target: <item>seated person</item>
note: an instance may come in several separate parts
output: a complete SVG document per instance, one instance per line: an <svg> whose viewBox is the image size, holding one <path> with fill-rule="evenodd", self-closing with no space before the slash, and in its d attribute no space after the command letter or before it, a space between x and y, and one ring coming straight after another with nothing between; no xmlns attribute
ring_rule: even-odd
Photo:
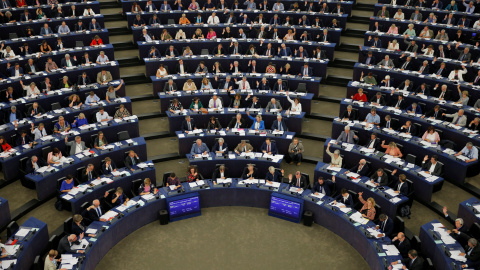
<svg viewBox="0 0 480 270"><path fill-rule="evenodd" d="M301 165L302 157L303 157L304 147L302 143L295 137L292 142L289 146L288 150L289 156L291 160L290 164L292 165L295 161L297 162L297 166Z"/></svg>
<svg viewBox="0 0 480 270"><path fill-rule="evenodd" d="M72 175L67 175L66 179L62 182L60 189L60 192L65 193L67 193L71 191L74 187L74 180Z"/></svg>
<svg viewBox="0 0 480 270"><path fill-rule="evenodd" d="M123 193L123 189L122 187L118 187L115 192L115 193L112 194L111 202L113 207L115 207L123 204L126 205L126 204L129 200L129 198Z"/></svg>
<svg viewBox="0 0 480 270"><path fill-rule="evenodd" d="M360 87L357 91L359 92L357 93L353 96L351 96L352 100L355 101L367 102L367 98L365 94L363 93L363 89L361 88Z"/></svg>
<svg viewBox="0 0 480 270"><path fill-rule="evenodd" d="M299 189L297 190L306 189L308 186L308 184L306 179L305 176L301 175L301 173L300 171L296 171L295 175L289 174L288 179L288 184L293 187L297 187Z"/></svg>
<svg viewBox="0 0 480 270"><path fill-rule="evenodd" d="M208 154L210 151L208 147L205 143L203 143L201 139L197 139L195 144L192 145L190 153L193 156L198 156L204 154Z"/></svg>
<svg viewBox="0 0 480 270"><path fill-rule="evenodd" d="M101 131L100 131L95 139L94 144L94 148L97 149L104 149L105 145L109 144L108 143L105 137L103 132Z"/></svg>
<svg viewBox="0 0 480 270"><path fill-rule="evenodd" d="M379 220L376 227L377 230L380 230L384 233L382 234L378 234L377 237L392 237L393 232L394 228L394 223L392 219L391 219L386 215L382 213L382 214L379 215Z"/></svg>
<svg viewBox="0 0 480 270"><path fill-rule="evenodd" d="M189 182L198 181L203 179L203 177L199 174L196 166L191 165L188 169L186 178L187 182Z"/></svg>
<svg viewBox="0 0 480 270"><path fill-rule="evenodd" d="M272 110L278 110L278 112L280 112L282 111L282 107L280 103L274 98L272 98L267 105L265 109L266 109L267 112L270 112Z"/></svg>
<svg viewBox="0 0 480 270"><path fill-rule="evenodd" d="M68 99L70 109L71 108L76 107L80 107L82 106L82 102L80 98L77 94L71 94ZM85 73L84 73L85 75L87 74Z"/></svg>
<svg viewBox="0 0 480 270"><path fill-rule="evenodd" d="M409 189L408 182L406 182L406 177L404 174L400 174L398 177L395 175L397 171L396 168L392 173L391 175L395 183L395 186L393 186L394 192L401 195L408 196Z"/></svg>
<svg viewBox="0 0 480 270"><path fill-rule="evenodd" d="M197 129L194 119L188 115L184 117L186 118L185 119L182 123L182 131L186 133L188 133L192 131Z"/></svg>
<svg viewBox="0 0 480 270"><path fill-rule="evenodd" d="M134 171L133 165L134 166L141 162L138 156L135 152L136 151L130 150L128 155L125 159L125 166L132 171Z"/></svg>
<svg viewBox="0 0 480 270"><path fill-rule="evenodd" d="M416 135L417 133L416 127L412 125L411 121L406 121L405 125L404 125L400 128L400 132L406 133L407 134Z"/></svg>
<svg viewBox="0 0 480 270"><path fill-rule="evenodd" d="M279 114L277 114L277 120L273 122L271 129L275 131L287 131L287 127L286 126L285 121L283 121L282 116Z"/></svg>
<svg viewBox="0 0 480 270"><path fill-rule="evenodd" d="M377 92L375 96L370 99L370 103L373 105L378 106L384 106L385 104L385 100L381 93L382 92Z"/></svg>
<svg viewBox="0 0 480 270"><path fill-rule="evenodd" d="M418 114L422 114L422 112L421 107L416 104L418 103L413 103L407 108L407 112L410 113Z"/></svg>
<svg viewBox="0 0 480 270"><path fill-rule="evenodd" d="M144 182L141 184L138 190L138 194L141 196L149 194L156 194L158 193L158 189L152 184L150 178L145 178Z"/></svg>
<svg viewBox="0 0 480 270"><path fill-rule="evenodd" d="M367 174L369 170L368 166L365 159L361 159L359 162L359 164L353 167L344 174L347 174L351 172L359 174L361 176L367 176Z"/></svg>
<svg viewBox="0 0 480 270"><path fill-rule="evenodd" d="M437 144L440 142L440 138L438 133L434 128L433 126L429 126L427 129L427 130L422 137L422 140L432 143Z"/></svg>
<svg viewBox="0 0 480 270"><path fill-rule="evenodd" d="M223 108L222 103L223 102L219 99L218 98L216 94L215 93L209 101L209 108L216 110L221 110Z"/></svg>
<svg viewBox="0 0 480 270"><path fill-rule="evenodd" d="M76 118L72 124L72 127L80 127L86 125L88 125L88 122L84 114L85 113L80 113L77 118Z"/></svg>
<svg viewBox="0 0 480 270"><path fill-rule="evenodd" d="M399 232L392 240L392 242L394 245L398 250L402 256L404 258L408 258L408 251L412 250L411 249L410 241L408 239L403 232Z"/></svg>
<svg viewBox="0 0 480 270"><path fill-rule="evenodd" d="M386 149L385 152L385 154L390 155L394 157L399 157L400 159L403 155L400 150L398 146L394 143L396 142L391 142L387 145L385 145L385 140L383 140L381 146L382 148Z"/></svg>
<svg viewBox="0 0 480 270"><path fill-rule="evenodd" d="M92 90L86 98L85 104L88 105L95 104L99 104L97 103L101 100L100 99Z"/></svg>
<svg viewBox="0 0 480 270"><path fill-rule="evenodd" d="M327 196L329 196L336 190L333 190L335 181L335 176L332 176L332 181L326 181L320 176L314 184L312 189L312 193L313 193L316 195L323 194Z"/></svg>
<svg viewBox="0 0 480 270"><path fill-rule="evenodd" d="M352 197L345 188L342 188L340 193L335 199L334 204L340 203L345 204L339 207L342 208L348 207L353 208L354 205Z"/></svg>
<svg viewBox="0 0 480 270"><path fill-rule="evenodd" d="M69 234L71 235L66 235L62 238L60 239L57 250L59 254L67 254L84 253L84 250L74 250L72 249L72 245L79 245L83 238L83 234L82 234L78 237L74 234Z"/></svg>
<svg viewBox="0 0 480 270"><path fill-rule="evenodd" d="M452 119L451 125L452 124L456 126L460 126L465 127L467 122L467 118L464 114L464 110L462 109L460 109L457 113L451 114L442 113L442 115Z"/></svg>
<svg viewBox="0 0 480 270"><path fill-rule="evenodd" d="M100 107L98 112L96 114L96 118L98 123L105 122L107 122L113 119L113 117L110 117L108 113L105 111L103 107Z"/></svg>
<svg viewBox="0 0 480 270"><path fill-rule="evenodd" d="M83 223L83 219L82 215L78 214L76 214L73 216L72 229L72 233L78 236L76 237L78 237L82 234L91 237L95 237L95 234L90 234L86 235L85 232L86 225Z"/></svg>
<svg viewBox="0 0 480 270"><path fill-rule="evenodd" d="M236 154L239 155L244 152L248 153L253 151L253 148L251 144L246 142L245 140L242 140L241 143L238 144L234 151L235 151Z"/></svg>
<svg viewBox="0 0 480 270"><path fill-rule="evenodd" d="M54 124L54 133L57 133L68 132L71 128L68 122L66 121L65 120L63 116L59 116L58 122Z"/></svg>
<svg viewBox="0 0 480 270"><path fill-rule="evenodd" d="M92 164L88 164L87 168L84 169L82 173L82 183L88 182L95 179L100 179L99 175L98 174L94 168L94 165Z"/></svg>
<svg viewBox="0 0 480 270"><path fill-rule="evenodd" d="M167 179L166 185L167 187L174 186L175 191L176 189L181 188L181 184L179 179L180 178L176 177L175 173L171 173L169 177Z"/></svg>
<svg viewBox="0 0 480 270"><path fill-rule="evenodd" d="M347 121L345 120L350 120L352 121L357 119L357 115L356 111L353 110L351 105L348 105L347 108L346 112L345 110L341 118L342 120Z"/></svg>
<svg viewBox="0 0 480 270"><path fill-rule="evenodd" d="M113 173L111 172L116 172L117 170L116 164L112 161L110 157L106 157L103 165L102 166L102 170L103 174L107 175Z"/></svg>
<svg viewBox="0 0 480 270"><path fill-rule="evenodd" d="M366 117L364 121L367 122L367 127L370 124L379 125L380 121L380 117L376 114L376 109L374 108L372 108L371 111Z"/></svg>
<svg viewBox="0 0 480 270"><path fill-rule="evenodd" d="M48 165L60 164L61 163L62 155L61 151L57 148L53 148L52 152L49 152L47 156L47 161Z"/></svg>
<svg viewBox="0 0 480 270"><path fill-rule="evenodd" d="M437 155L433 155L430 159L430 161L428 161L429 159L427 154L424 158L424 159L422 162L422 168L426 173L431 174L435 176L440 176L442 172L442 166L439 162L438 164L438 157Z"/></svg>
<svg viewBox="0 0 480 270"><path fill-rule="evenodd" d="M250 113L251 112L247 111L247 115L253 122L251 129L256 130L265 130L264 120L263 122L262 117L259 113L255 118L251 116L250 117Z"/></svg>
<svg viewBox="0 0 480 270"><path fill-rule="evenodd" d="M261 147L261 151L270 155L275 155L277 154L277 150L276 143L272 142L270 138L266 138L264 143L263 143Z"/></svg>
<svg viewBox="0 0 480 270"><path fill-rule="evenodd" d="M340 150L337 149L333 152L335 153L331 153L329 148L331 144L329 143L328 142L326 153L331 157L331 161L330 166L335 167L342 167L342 163L343 159L340 154Z"/></svg>
<svg viewBox="0 0 480 270"><path fill-rule="evenodd" d="M27 162L26 167L26 172L27 174L35 172L35 171L44 166L46 166L46 164L41 160L39 160L37 156L32 156L30 160L30 161Z"/></svg>
<svg viewBox="0 0 480 270"><path fill-rule="evenodd" d="M373 149L378 150L378 149L380 145L380 139L377 138L377 134L375 133L371 133L370 139L367 144L364 145L365 147L369 149Z"/></svg>
<svg viewBox="0 0 480 270"><path fill-rule="evenodd" d="M340 143L344 142L349 143L355 143L355 140L358 140L358 136L351 130L350 131L350 126L345 126L344 129L337 139L337 142Z"/></svg>
<svg viewBox="0 0 480 270"><path fill-rule="evenodd" d="M213 147L212 150L214 152L217 154L226 154L228 150L228 145L225 143L223 138L219 138L218 140Z"/></svg>
<svg viewBox="0 0 480 270"><path fill-rule="evenodd" d="M218 179L225 179L230 177L228 170L224 165L219 165L214 172L212 176L212 182L213 180L215 185L217 180Z"/></svg>
<svg viewBox="0 0 480 270"><path fill-rule="evenodd" d="M22 130L20 133L20 136L17 136L16 142L16 146L22 146L28 144L30 145L30 148L33 144L33 141L31 137L27 135L27 131L26 130Z"/></svg>
<svg viewBox="0 0 480 270"><path fill-rule="evenodd" d="M239 113L234 117L233 117L231 121L229 123L227 127L227 131L231 128L245 128L247 127L246 122L242 117L243 116Z"/></svg>
<svg viewBox="0 0 480 270"><path fill-rule="evenodd" d="M284 170L277 171L273 166L270 166L268 169L268 173L266 174L265 179L267 183L272 184L272 182L277 182L281 183L284 175Z"/></svg>
<svg viewBox="0 0 480 270"><path fill-rule="evenodd" d="M377 186L386 186L388 183L388 177L386 173L385 173L383 169L379 168L374 172L373 173L370 177L371 180L370 181Z"/></svg>
<svg viewBox="0 0 480 270"><path fill-rule="evenodd" d="M255 168L253 164L248 164L248 166L246 168L245 167L242 175L242 179L257 179L257 169Z"/></svg>
<svg viewBox="0 0 480 270"><path fill-rule="evenodd" d="M375 219L376 210L375 207L375 200L372 198L371 197L367 199L367 201L364 200L362 196L364 192L360 192L358 193L359 197L358 197L360 201L363 205L360 211L360 212L362 215L362 217L369 219L372 221Z"/></svg>

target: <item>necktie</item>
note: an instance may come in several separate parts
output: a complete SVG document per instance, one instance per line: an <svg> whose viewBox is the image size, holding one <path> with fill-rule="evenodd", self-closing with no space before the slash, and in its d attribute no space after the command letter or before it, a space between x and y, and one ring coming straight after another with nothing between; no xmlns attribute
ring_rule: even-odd
<svg viewBox="0 0 480 270"><path fill-rule="evenodd" d="M423 65L420 70L420 74L421 72L422 74L425 67Z"/></svg>
<svg viewBox="0 0 480 270"><path fill-rule="evenodd" d="M468 150L467 154L466 152L466 157L469 158L470 158L470 156L471 150Z"/></svg>
<svg viewBox="0 0 480 270"><path fill-rule="evenodd" d="M455 124L459 124L458 123L460 119L460 116L457 115L457 121L456 119Z"/></svg>
<svg viewBox="0 0 480 270"><path fill-rule="evenodd" d="M98 208L96 208L97 215L100 217L101 215L101 211L99 206Z"/></svg>
<svg viewBox="0 0 480 270"><path fill-rule="evenodd" d="M477 76L475 80L475 83L477 83L479 78L479 76Z"/></svg>
<svg viewBox="0 0 480 270"><path fill-rule="evenodd" d="M395 107L400 107L400 105L401 101L399 100L396 105Z"/></svg>
<svg viewBox="0 0 480 270"><path fill-rule="evenodd" d="M366 64L369 65L370 63L371 59L369 56L366 61Z"/></svg>
<svg viewBox="0 0 480 270"><path fill-rule="evenodd" d="M375 41L374 44L375 48L377 45L377 41Z"/></svg>
<svg viewBox="0 0 480 270"><path fill-rule="evenodd" d="M282 123L280 121L278 122L279 130L280 131L284 130L283 129Z"/></svg>
<svg viewBox="0 0 480 270"><path fill-rule="evenodd" d="M216 108L216 101L213 101L214 108Z"/></svg>
<svg viewBox="0 0 480 270"><path fill-rule="evenodd" d="M243 90L247 89L246 88L246 83L243 83Z"/></svg>
<svg viewBox="0 0 480 270"><path fill-rule="evenodd" d="M297 187L300 187L300 178L297 178Z"/></svg>
<svg viewBox="0 0 480 270"><path fill-rule="evenodd" d="M439 111L435 112L434 117L437 118L437 114L438 112Z"/></svg>
<svg viewBox="0 0 480 270"><path fill-rule="evenodd" d="M405 62L402 67L402 69L405 69L408 63L409 62Z"/></svg>
<svg viewBox="0 0 480 270"><path fill-rule="evenodd" d="M415 20L417 20L417 16L419 15L415 14L414 19Z"/></svg>
<svg viewBox="0 0 480 270"><path fill-rule="evenodd" d="M437 75L440 75L443 69L439 69L437 73Z"/></svg>
<svg viewBox="0 0 480 270"><path fill-rule="evenodd" d="M92 175L90 171L88 174L88 179L91 180L92 179Z"/></svg>
<svg viewBox="0 0 480 270"><path fill-rule="evenodd" d="M132 162L132 165L136 165L135 159L133 158L131 158Z"/></svg>
<svg viewBox="0 0 480 270"><path fill-rule="evenodd" d="M188 129L190 132L191 128L191 124L192 123L188 122Z"/></svg>
<svg viewBox="0 0 480 270"><path fill-rule="evenodd" d="M441 95L439 97L440 99L443 98L444 92L442 91ZM478 77L477 76L477 78L478 78Z"/></svg>
<svg viewBox="0 0 480 270"><path fill-rule="evenodd" d="M23 137L22 140L22 144L25 144L25 137Z"/></svg>
<svg viewBox="0 0 480 270"><path fill-rule="evenodd" d="M387 128L390 128L390 121L388 121L387 124Z"/></svg>
<svg viewBox="0 0 480 270"><path fill-rule="evenodd" d="M271 152L270 151L270 145L267 145L267 153Z"/></svg>
<svg viewBox="0 0 480 270"><path fill-rule="evenodd" d="M239 128L239 123L237 121L235 128L239 129L237 128Z"/></svg>
<svg viewBox="0 0 480 270"><path fill-rule="evenodd" d="M465 54L462 55L460 60L464 60Z"/></svg>
<svg viewBox="0 0 480 270"><path fill-rule="evenodd" d="M320 186L320 193L324 194L322 193L324 193L323 190L323 186Z"/></svg>

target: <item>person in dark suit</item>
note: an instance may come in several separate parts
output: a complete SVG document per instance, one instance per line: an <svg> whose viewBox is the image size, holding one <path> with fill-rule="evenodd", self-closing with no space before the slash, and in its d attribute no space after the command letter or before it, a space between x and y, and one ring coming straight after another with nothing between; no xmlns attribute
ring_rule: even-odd
<svg viewBox="0 0 480 270"><path fill-rule="evenodd" d="M227 143L225 143L223 138L219 138L217 142L215 144L212 149L212 152L214 152L218 154L222 154L227 152L228 151L228 147Z"/></svg>
<svg viewBox="0 0 480 270"><path fill-rule="evenodd" d="M292 174L289 174L288 180L288 184L293 187L296 187L300 189L306 189L308 186L307 180L306 180L305 176L301 175L301 172L297 170L294 177Z"/></svg>
<svg viewBox="0 0 480 270"><path fill-rule="evenodd" d="M385 99L382 95L381 92L377 92L376 95L371 98L370 101L371 104L375 105L379 106L377 105L384 106L385 104Z"/></svg>
<svg viewBox="0 0 480 270"><path fill-rule="evenodd" d="M411 121L406 121L405 125L403 125L400 129L400 131L405 133L408 134L416 135L417 133L416 127L413 125L412 125Z"/></svg>
<svg viewBox="0 0 480 270"><path fill-rule="evenodd" d="M19 132L19 136L17 136L16 141L16 146L20 146L28 144L31 144L33 142L32 138L28 135L26 130L21 130L23 131Z"/></svg>
<svg viewBox="0 0 480 270"><path fill-rule="evenodd" d="M405 109L407 104L406 103L404 99L402 94L399 94L397 100L392 99L389 105L397 109L403 110Z"/></svg>
<svg viewBox="0 0 480 270"><path fill-rule="evenodd" d="M438 160L438 156L437 155L433 155L430 159L431 160L427 162L428 158L428 156L427 154L424 158L424 159L422 162L422 169L425 170L426 173L431 174L435 176L437 176L441 175L442 171L442 165L436 160Z"/></svg>
<svg viewBox="0 0 480 270"><path fill-rule="evenodd" d="M182 132L184 132L189 133L187 132L192 131L196 129L197 129L194 119L187 115L182 123Z"/></svg>
<svg viewBox="0 0 480 270"><path fill-rule="evenodd" d="M31 74L36 72L40 72L41 71L36 65L36 59L30 58L26 64L24 65L24 69L23 69L26 74Z"/></svg>
<svg viewBox="0 0 480 270"><path fill-rule="evenodd" d="M310 77L313 75L312 68L310 67L309 66L307 62L306 63L305 61L304 66L301 67L301 72L300 70L299 76Z"/></svg>
<svg viewBox="0 0 480 270"><path fill-rule="evenodd" d="M86 31L87 29L88 28L84 25L83 24L83 23L80 19L77 23L76 25L75 23L75 31Z"/></svg>
<svg viewBox="0 0 480 270"><path fill-rule="evenodd" d="M362 46L359 46L359 51L364 55L365 59L364 58L363 64L370 65L374 65L376 62L376 60L374 56L372 51L368 51L366 54L363 50L362 52Z"/></svg>
<svg viewBox="0 0 480 270"><path fill-rule="evenodd" d="M124 194L123 189L122 187L118 187L114 193L112 195L110 199L111 199L112 206L115 207L123 204L126 205L126 204L129 200L129 198Z"/></svg>
<svg viewBox="0 0 480 270"><path fill-rule="evenodd" d="M416 103L412 103L409 107L406 108L407 112L412 113L418 114L422 114L422 111L420 106Z"/></svg>
<svg viewBox="0 0 480 270"><path fill-rule="evenodd" d="M78 64L76 57L72 58L71 58L69 54L66 54L64 58L61 60L61 64L60 67L64 67L77 66Z"/></svg>
<svg viewBox="0 0 480 270"><path fill-rule="evenodd" d="M288 90L286 83L281 79L279 79L278 78L277 83L275 83L273 88L274 92L284 91Z"/></svg>
<svg viewBox="0 0 480 270"><path fill-rule="evenodd" d="M417 251L413 249L409 251L408 252L408 258L401 260L396 261L391 263L393 265L400 263L404 264L409 270L421 270L423 269L423 265L424 263L422 258L418 257Z"/></svg>
<svg viewBox="0 0 480 270"><path fill-rule="evenodd" d="M388 177L386 173L385 173L383 169L380 168L374 172L373 173L370 177L372 183L373 183L377 186L384 186L388 184Z"/></svg>
<svg viewBox="0 0 480 270"><path fill-rule="evenodd" d="M348 193L347 189L343 188L342 188L340 193L335 199L335 200L334 204L338 203L336 202L342 203L346 206L341 206L341 208L346 207L353 207L354 205L353 199L351 195Z"/></svg>
<svg viewBox="0 0 480 270"><path fill-rule="evenodd" d="M115 171L116 171L117 167L114 161L110 160L112 159L108 157L106 157L104 163L102 165L102 173L106 175L110 174Z"/></svg>
<svg viewBox="0 0 480 270"><path fill-rule="evenodd" d="M87 214L88 218L92 221L102 221L102 222L106 221L105 219L101 218L100 217L104 214L105 214L107 209L104 206L103 208L99 199L95 199L90 207L87 208ZM108 192L105 192L105 197L108 196ZM102 200L104 199L103 197Z"/></svg>
<svg viewBox="0 0 480 270"><path fill-rule="evenodd" d="M441 106L437 105L435 107L423 116L420 118L431 118L439 120L442 119L442 112L440 111L440 107Z"/></svg>
<svg viewBox="0 0 480 270"><path fill-rule="evenodd" d="M280 172L276 170L275 169L272 165L268 168L268 172L265 177L266 182L270 184L273 182L277 182L281 183L284 175L284 171L283 168Z"/></svg>
<svg viewBox="0 0 480 270"><path fill-rule="evenodd" d="M168 93L166 92L171 92L179 90L178 89L176 83L171 79L169 79L167 83L164 85L163 92Z"/></svg>
<svg viewBox="0 0 480 270"><path fill-rule="evenodd" d="M266 138L265 142L263 143L261 147L261 151L264 153L268 153L270 155L276 155L278 150L277 151L276 143L272 142L271 142L270 138Z"/></svg>
<svg viewBox="0 0 480 270"><path fill-rule="evenodd" d="M254 166L253 164L247 164L249 165L245 168L244 169L242 175L242 179L257 179L258 177L257 170Z"/></svg>
<svg viewBox="0 0 480 270"><path fill-rule="evenodd" d="M128 155L125 159L125 166L132 171L134 171L133 166L137 165L137 164L141 163L141 161L136 153L132 150L130 150Z"/></svg>
<svg viewBox="0 0 480 270"><path fill-rule="evenodd" d="M394 228L394 224L393 220L388 217L388 216L384 214L380 214L379 216L379 220L376 227L378 231L379 228L383 233L384 234L380 234L377 236L384 237L386 236L391 238L393 233Z"/></svg>
<svg viewBox="0 0 480 270"><path fill-rule="evenodd" d="M381 144L381 142L379 138L378 138L376 133L371 133L370 139L364 146L369 149L373 149L378 150Z"/></svg>
<svg viewBox="0 0 480 270"><path fill-rule="evenodd" d="M314 184L312 189L312 193L315 193L316 195L320 194L324 194L325 195L330 196L334 190L332 190L334 186L335 180L335 176L332 176L332 181L326 181L320 176Z"/></svg>
<svg viewBox="0 0 480 270"><path fill-rule="evenodd" d="M86 226L84 224L82 215L78 214L75 214L73 217L72 228L72 233L76 235L78 239L81 235L84 235ZM95 235L93 234L88 234L89 237L95 237ZM85 236L87 236L86 234Z"/></svg>
<svg viewBox="0 0 480 270"><path fill-rule="evenodd" d="M60 239L57 250L60 255L65 254L84 253L84 251L82 250L74 250L70 247L73 245L78 245L83 238L83 237L82 233L79 238L74 234L69 234L71 235L66 235L62 238Z"/></svg>
<svg viewBox="0 0 480 270"><path fill-rule="evenodd" d="M168 57L177 57L179 55L178 50L173 47L175 46L171 46L166 50L164 55Z"/></svg>
<svg viewBox="0 0 480 270"><path fill-rule="evenodd" d="M273 122L271 129L271 130L280 131L287 131L288 129L285 123L285 122L280 114L277 115L277 120Z"/></svg>
<svg viewBox="0 0 480 270"><path fill-rule="evenodd" d="M398 178L396 174L397 170L396 169L392 172L391 176L393 180L392 182L395 182L395 186L393 186L395 193L400 194L406 196L408 196L409 188L408 182L406 182L406 175L402 174L398 175Z"/></svg>
<svg viewBox="0 0 480 270"><path fill-rule="evenodd" d="M411 248L411 246L410 242L403 232L399 232L392 240L392 244L396 246L400 253L403 258L408 258L408 252Z"/></svg>
<svg viewBox="0 0 480 270"><path fill-rule="evenodd" d="M257 97L256 96L250 97L252 96L248 95L245 100L246 101L246 105L245 108L253 108L257 109L262 107L261 106L259 102Z"/></svg>
<svg viewBox="0 0 480 270"><path fill-rule="evenodd" d="M347 109L342 115L341 119L344 120L352 120L352 121L357 119L357 115L356 111L353 110L351 105L349 105L348 104Z"/></svg>
<svg viewBox="0 0 480 270"><path fill-rule="evenodd" d="M230 177L228 168L227 168L223 165L221 165L217 168L216 168L212 176L212 181L216 182L218 178L219 179L225 179Z"/></svg>
<svg viewBox="0 0 480 270"><path fill-rule="evenodd" d="M383 30L383 26L377 21L375 21L374 25L373 25L369 27L369 31L376 32L384 32Z"/></svg>
<svg viewBox="0 0 480 270"><path fill-rule="evenodd" d="M45 162L44 162L36 157L37 156L33 156L27 161L26 165L26 169L25 169L27 174L35 172L38 169L44 166L46 166Z"/></svg>
<svg viewBox="0 0 480 270"><path fill-rule="evenodd" d="M286 47L285 43L282 43L281 47L278 47L278 55L279 57L283 56L287 56L292 57L293 54L292 53L291 49L288 47Z"/></svg>
<svg viewBox="0 0 480 270"><path fill-rule="evenodd" d="M227 130L231 128L246 128L247 126L245 121L240 113L239 113L234 117L232 118L227 127Z"/></svg>
<svg viewBox="0 0 480 270"><path fill-rule="evenodd" d="M465 253L466 254L460 253L461 256L465 256L467 260L467 264L461 266L465 268L468 267L477 267L480 263L480 248L478 245L478 241L474 238L470 238L468 241L467 245L465 247Z"/></svg>
<svg viewBox="0 0 480 270"><path fill-rule="evenodd" d="M79 86L85 85L88 85L92 83L86 72L83 72L81 76L80 74L78 77L77 84Z"/></svg>
<svg viewBox="0 0 480 270"><path fill-rule="evenodd" d="M34 102L27 110L27 116L33 116L43 114L45 113L45 110L37 103L39 102Z"/></svg>
<svg viewBox="0 0 480 270"><path fill-rule="evenodd" d="M99 179L99 176L97 172L95 171L94 166L93 164L88 164L88 165L82 172L82 183L84 183L95 179Z"/></svg>
<svg viewBox="0 0 480 270"><path fill-rule="evenodd" d="M380 40L378 35L375 35L373 39L372 40L370 35L367 42L368 44L368 46L376 48L382 48L382 41Z"/></svg>
<svg viewBox="0 0 480 270"><path fill-rule="evenodd" d="M348 174L350 172L356 173L360 175L361 176L366 176L369 170L368 166L365 159L361 159L359 162L359 164L353 167L344 174Z"/></svg>

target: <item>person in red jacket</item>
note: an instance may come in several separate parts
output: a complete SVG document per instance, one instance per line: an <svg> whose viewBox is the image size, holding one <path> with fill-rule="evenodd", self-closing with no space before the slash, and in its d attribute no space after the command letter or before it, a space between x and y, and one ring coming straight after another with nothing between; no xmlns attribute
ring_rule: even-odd
<svg viewBox="0 0 480 270"><path fill-rule="evenodd" d="M103 45L103 41L102 40L97 34L92 41L90 45L90 46Z"/></svg>
<svg viewBox="0 0 480 270"><path fill-rule="evenodd" d="M2 148L2 151L9 151L12 147L8 144L3 136L0 136L0 144Z"/></svg>
<svg viewBox="0 0 480 270"><path fill-rule="evenodd" d="M360 88L358 89L358 93L353 96L350 97L352 98L354 102L355 101L367 102L367 98L365 94L364 95L363 90L364 89Z"/></svg>

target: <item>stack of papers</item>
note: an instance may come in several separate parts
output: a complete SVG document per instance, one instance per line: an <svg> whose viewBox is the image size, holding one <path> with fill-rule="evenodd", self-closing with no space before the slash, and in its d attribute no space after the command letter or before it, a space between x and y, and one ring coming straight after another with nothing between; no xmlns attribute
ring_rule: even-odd
<svg viewBox="0 0 480 270"><path fill-rule="evenodd" d="M331 170L337 172L339 172L343 169L340 167L335 167L331 165L327 167L327 170Z"/></svg>
<svg viewBox="0 0 480 270"><path fill-rule="evenodd" d="M358 223L362 224L366 224L370 221L367 219L363 218L360 212L356 212L354 213L349 217L352 219L352 220Z"/></svg>
<svg viewBox="0 0 480 270"><path fill-rule="evenodd" d="M122 204L115 209L121 212L123 212L128 209L136 205L137 203L138 205L138 202L133 200L129 200L126 204L127 205Z"/></svg>
<svg viewBox="0 0 480 270"><path fill-rule="evenodd" d="M1 265L0 263L1 269L8 269L12 264L16 264L17 263L17 259L12 259L14 260L4 260L0 261Z"/></svg>
<svg viewBox="0 0 480 270"><path fill-rule="evenodd" d="M281 183L277 182L273 182L269 183L268 182L264 185L269 186L271 186L275 188L279 188Z"/></svg>
<svg viewBox="0 0 480 270"><path fill-rule="evenodd" d="M393 245L382 245L383 250L385 251L386 255L391 256L396 256L400 254L399 250Z"/></svg>
<svg viewBox="0 0 480 270"><path fill-rule="evenodd" d="M384 191L385 193L393 197L399 196L399 193L397 193L392 189L388 189Z"/></svg>
<svg viewBox="0 0 480 270"><path fill-rule="evenodd" d="M389 200L393 203L397 203L401 201L400 197L395 197Z"/></svg>
<svg viewBox="0 0 480 270"><path fill-rule="evenodd" d="M148 201L149 200L154 199L155 197L154 195L150 193L151 194L142 195L141 198Z"/></svg>
<svg viewBox="0 0 480 270"><path fill-rule="evenodd" d="M297 194L302 194L304 190L301 188L294 187L290 187L289 191L292 192L299 193Z"/></svg>
<svg viewBox="0 0 480 270"><path fill-rule="evenodd" d="M117 212L113 211L108 211L108 212L101 216L100 219L110 220L117 216L118 214Z"/></svg>
<svg viewBox="0 0 480 270"><path fill-rule="evenodd" d="M466 262L467 260L465 256L460 256L460 252L461 253L463 252L459 250L450 250L450 254L451 252L450 258L451 258L458 261L462 262Z"/></svg>
<svg viewBox="0 0 480 270"><path fill-rule="evenodd" d="M318 195L314 193L311 193L310 196L315 197L321 199L325 196L324 194L320 193L318 193Z"/></svg>
<svg viewBox="0 0 480 270"><path fill-rule="evenodd" d="M17 238L24 237L30 232L30 229L22 228L18 230L15 235Z"/></svg>
<svg viewBox="0 0 480 270"><path fill-rule="evenodd" d="M4 248L6 252L4 253L1 254L3 255L15 255L16 253L20 247L20 245L5 245Z"/></svg>
<svg viewBox="0 0 480 270"><path fill-rule="evenodd" d="M351 172L350 171L347 175L346 173L346 176L351 177L353 179L361 178L361 176L359 174Z"/></svg>
<svg viewBox="0 0 480 270"><path fill-rule="evenodd" d="M136 165L140 168L146 168L150 166L153 166L153 163L141 163Z"/></svg>
<svg viewBox="0 0 480 270"><path fill-rule="evenodd" d="M231 178L221 179L219 178L215 181L219 184L230 183L232 183L232 179Z"/></svg>
<svg viewBox="0 0 480 270"><path fill-rule="evenodd" d="M367 228L367 231L373 236L378 239L378 238L382 237L383 234L382 234L378 231L375 229L371 228ZM381 235L380 237L377 235Z"/></svg>
<svg viewBox="0 0 480 270"><path fill-rule="evenodd" d="M86 239L82 239L78 245L76 244L75 244L71 246L72 250L84 250L88 245L88 241Z"/></svg>

